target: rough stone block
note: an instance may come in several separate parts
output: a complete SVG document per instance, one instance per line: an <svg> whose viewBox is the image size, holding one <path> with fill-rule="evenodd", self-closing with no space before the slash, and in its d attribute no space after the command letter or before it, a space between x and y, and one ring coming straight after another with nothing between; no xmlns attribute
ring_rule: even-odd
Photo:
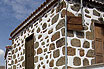
<svg viewBox="0 0 104 69"><path fill-rule="evenodd" d="M83 65L86 66L90 65L89 64L89 61L86 57L83 61Z"/></svg>
<svg viewBox="0 0 104 69"><path fill-rule="evenodd" d="M65 57L63 56L59 58L56 62L56 66L60 66L65 65Z"/></svg>
<svg viewBox="0 0 104 69"><path fill-rule="evenodd" d="M74 34L72 30L68 30L67 32L67 36L70 37L74 37Z"/></svg>
<svg viewBox="0 0 104 69"><path fill-rule="evenodd" d="M39 47L39 42L35 42L34 47L35 49Z"/></svg>
<svg viewBox="0 0 104 69"><path fill-rule="evenodd" d="M42 26L43 30L46 29L47 25L45 22Z"/></svg>
<svg viewBox="0 0 104 69"><path fill-rule="evenodd" d="M35 56L34 59L34 63L37 63L38 61L38 56Z"/></svg>
<svg viewBox="0 0 104 69"><path fill-rule="evenodd" d="M65 27L65 20L63 19L62 18L56 26L56 30L57 30L63 27L64 25Z"/></svg>
<svg viewBox="0 0 104 69"><path fill-rule="evenodd" d="M81 41L78 39L75 38L71 40L71 45L76 47L80 47L81 45Z"/></svg>
<svg viewBox="0 0 104 69"><path fill-rule="evenodd" d="M67 47L67 55L70 56L74 56L76 53L76 49L71 47ZM62 52L63 50L63 55L65 55L65 47L63 47Z"/></svg>
<svg viewBox="0 0 104 69"><path fill-rule="evenodd" d="M55 41L56 40L59 38L60 38L60 32L57 32L53 35L52 36L51 41Z"/></svg>
<svg viewBox="0 0 104 69"><path fill-rule="evenodd" d="M84 32L81 32L77 31L76 34L78 38L84 38Z"/></svg>
<svg viewBox="0 0 104 69"><path fill-rule="evenodd" d="M88 51L86 56L89 57L94 57L95 55L94 54L94 50L90 50L92 49L88 50Z"/></svg>
<svg viewBox="0 0 104 69"><path fill-rule="evenodd" d="M86 31L86 38L90 40L93 40L94 39L94 35L93 32L88 31L87 33Z"/></svg>
<svg viewBox="0 0 104 69"><path fill-rule="evenodd" d="M54 51L53 52L53 57L56 58L60 56L60 50L58 49Z"/></svg>
<svg viewBox="0 0 104 69"><path fill-rule="evenodd" d="M64 44L65 46L65 38L62 38L56 41L56 47L58 48L63 46Z"/></svg>
<svg viewBox="0 0 104 69"><path fill-rule="evenodd" d="M54 65L54 60L51 60L49 64L50 67L53 67Z"/></svg>
<svg viewBox="0 0 104 69"><path fill-rule="evenodd" d="M57 22L59 18L59 14L55 15L52 19L52 24L53 24Z"/></svg>
<svg viewBox="0 0 104 69"><path fill-rule="evenodd" d="M49 49L50 50L54 50L55 48L55 44L53 43L51 43Z"/></svg>
<svg viewBox="0 0 104 69"><path fill-rule="evenodd" d="M84 41L83 46L85 48L89 48L90 47L90 43L88 41Z"/></svg>
<svg viewBox="0 0 104 69"><path fill-rule="evenodd" d="M80 55L81 57L85 55L83 54L85 54L83 49L80 49Z"/></svg>
<svg viewBox="0 0 104 69"><path fill-rule="evenodd" d="M80 66L81 64L81 59L78 57L74 57L73 64L76 66Z"/></svg>
<svg viewBox="0 0 104 69"><path fill-rule="evenodd" d="M43 52L42 49L43 48L38 48L37 50L37 54L41 54Z"/></svg>

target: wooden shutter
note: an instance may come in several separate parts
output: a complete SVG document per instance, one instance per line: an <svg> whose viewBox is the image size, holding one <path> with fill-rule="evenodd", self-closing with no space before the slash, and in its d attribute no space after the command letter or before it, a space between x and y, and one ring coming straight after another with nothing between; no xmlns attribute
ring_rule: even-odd
<svg viewBox="0 0 104 69"><path fill-rule="evenodd" d="M103 49L104 43L103 45L104 39L104 29L100 26L95 26L95 55L96 63L103 63L104 62L104 58L103 60L104 56L103 57L104 54L104 47Z"/></svg>
<svg viewBox="0 0 104 69"><path fill-rule="evenodd" d="M67 19L67 26L68 30L83 30L82 19L82 17L76 17L68 16Z"/></svg>

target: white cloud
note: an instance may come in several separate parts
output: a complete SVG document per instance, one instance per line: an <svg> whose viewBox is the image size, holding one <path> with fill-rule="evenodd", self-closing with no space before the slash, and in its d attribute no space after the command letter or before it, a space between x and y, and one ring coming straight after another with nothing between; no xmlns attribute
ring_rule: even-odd
<svg viewBox="0 0 104 69"><path fill-rule="evenodd" d="M22 17L23 19L27 17L25 16L27 16L31 13L44 1L46 0L3 0L4 4L8 5L12 7L12 11L15 13L13 13L15 17L16 18L20 20L21 20ZM10 8L10 10L11 10L11 9Z"/></svg>
<svg viewBox="0 0 104 69"><path fill-rule="evenodd" d="M5 53L4 50L0 49L0 66L5 65L4 56Z"/></svg>
<svg viewBox="0 0 104 69"><path fill-rule="evenodd" d="M2 54L3 56L5 52L1 49L0 50L0 57Z"/></svg>

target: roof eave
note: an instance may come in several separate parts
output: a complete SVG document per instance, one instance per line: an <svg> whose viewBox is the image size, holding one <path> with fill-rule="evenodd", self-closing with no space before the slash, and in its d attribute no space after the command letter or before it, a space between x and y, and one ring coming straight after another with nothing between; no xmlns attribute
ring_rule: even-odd
<svg viewBox="0 0 104 69"><path fill-rule="evenodd" d="M37 8L39 9L36 9L33 13L32 12L30 16L25 19L25 21L24 21L11 32L10 34L11 38L13 33L14 33L24 24L36 14L42 9L44 8L42 7L44 7L52 0L46 0L43 4L42 3L40 7Z"/></svg>

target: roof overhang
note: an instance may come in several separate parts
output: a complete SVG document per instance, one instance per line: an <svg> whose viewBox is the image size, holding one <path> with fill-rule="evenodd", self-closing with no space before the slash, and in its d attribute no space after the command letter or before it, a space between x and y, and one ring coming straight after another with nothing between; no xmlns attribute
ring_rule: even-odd
<svg viewBox="0 0 104 69"><path fill-rule="evenodd" d="M95 8L101 11L104 11L104 0L82 0L83 2L83 6L86 7L91 8ZM76 3L80 4L81 2L81 0L66 0L72 2L72 3Z"/></svg>
<svg viewBox="0 0 104 69"><path fill-rule="evenodd" d="M45 0L47 1L42 4L41 5L38 9L36 9L26 20L25 18L25 22L24 20L13 32L11 32L10 36L13 38L15 36L22 30L31 23L36 20L38 19L36 18L39 18L43 13L47 11L47 9L48 9L60 0Z"/></svg>
<svg viewBox="0 0 104 69"><path fill-rule="evenodd" d="M14 37L15 36L22 30L31 23L36 20L38 19L36 18L39 18L43 13L47 11L47 9L49 9L52 5L53 7L53 3L54 4L60 0L45 0L47 1L42 4L41 5L38 9L36 9L26 20L25 18L25 22L24 20L13 32L12 31L10 35L13 39ZM94 8L95 8L101 11L104 11L104 0L83 0L83 4L85 7ZM79 5L81 0L68 0L66 1L71 1L75 3L79 3Z"/></svg>

